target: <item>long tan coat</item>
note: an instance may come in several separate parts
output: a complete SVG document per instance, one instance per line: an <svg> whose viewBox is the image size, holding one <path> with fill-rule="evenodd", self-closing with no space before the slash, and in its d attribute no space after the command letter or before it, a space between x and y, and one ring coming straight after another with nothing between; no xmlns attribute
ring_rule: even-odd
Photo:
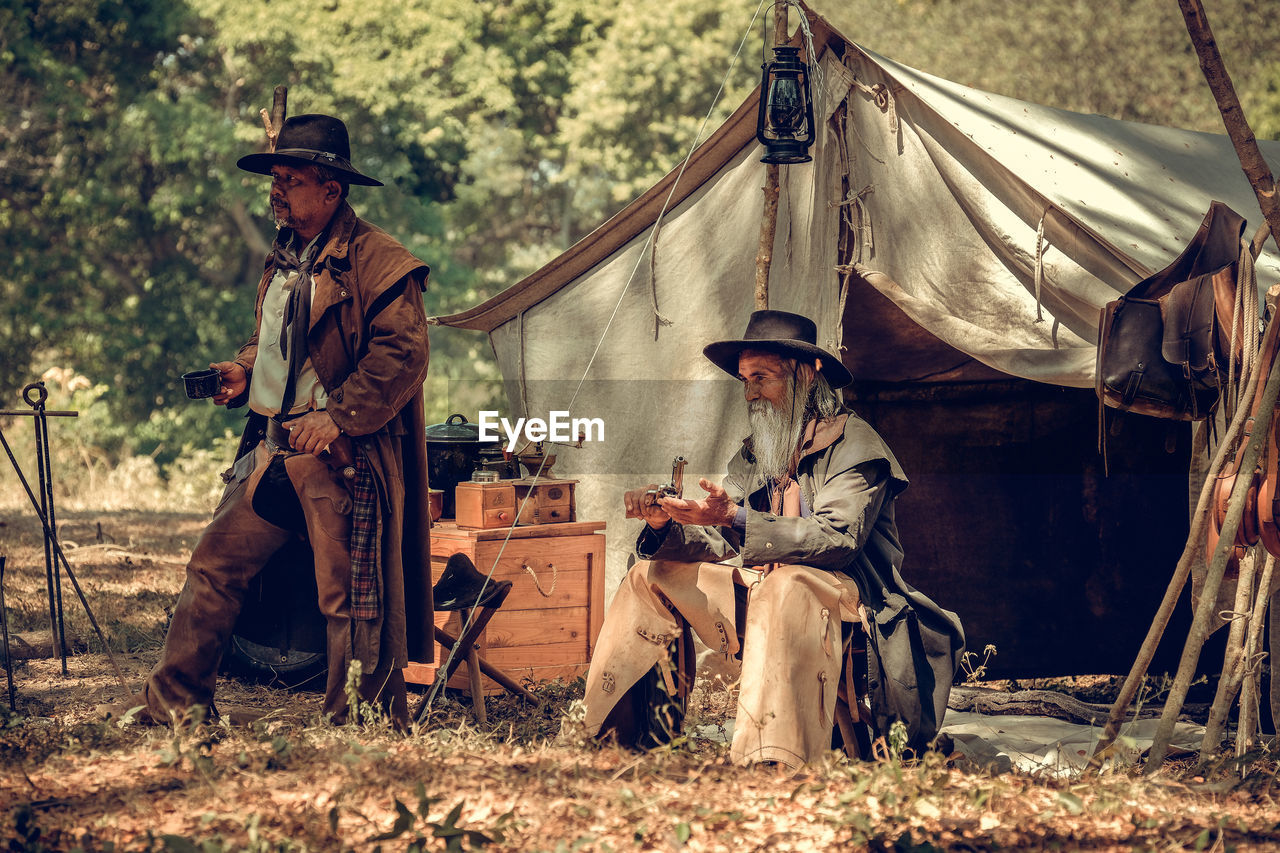
<svg viewBox="0 0 1280 853"><path fill-rule="evenodd" d="M388 502L382 526L381 618L354 624L355 656L369 673L380 666L402 667L410 660L433 661L432 617L425 425L422 386L428 365L429 345L422 297L430 269L385 232L362 220L345 201L335 214L328 237L313 269L315 284L308 339L309 352L316 375L328 395L327 410L342 431L367 447L379 488ZM269 257L258 290L255 333L234 359L251 372L256 356L263 301L275 270ZM242 454L260 439L261 418L253 417L241 441Z"/></svg>

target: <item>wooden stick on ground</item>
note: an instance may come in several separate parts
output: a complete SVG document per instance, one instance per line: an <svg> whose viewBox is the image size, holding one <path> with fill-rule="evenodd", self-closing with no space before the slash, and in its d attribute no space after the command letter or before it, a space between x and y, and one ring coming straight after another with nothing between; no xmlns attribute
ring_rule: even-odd
<svg viewBox="0 0 1280 853"><path fill-rule="evenodd" d="M1263 571L1258 585L1254 602L1248 617L1248 633L1245 641L1242 686L1237 734L1236 755L1240 756L1246 753L1259 729L1259 682L1258 673L1261 663L1260 650L1270 596L1270 589L1276 561L1275 555L1267 553Z"/></svg>
<svg viewBox="0 0 1280 853"><path fill-rule="evenodd" d="M1260 549L1254 548L1240 563L1236 593L1222 667L1202 741L1199 757L1201 764L1205 764L1223 740L1225 724L1230 710L1239 692L1245 669L1246 630L1248 626L1247 616L1252 604L1254 583Z"/></svg>

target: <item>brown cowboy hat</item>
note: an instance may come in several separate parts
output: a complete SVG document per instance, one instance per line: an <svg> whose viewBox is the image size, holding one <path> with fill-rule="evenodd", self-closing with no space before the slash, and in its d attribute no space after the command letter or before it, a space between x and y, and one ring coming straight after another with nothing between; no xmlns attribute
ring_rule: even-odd
<svg viewBox="0 0 1280 853"><path fill-rule="evenodd" d="M342 174L347 183L368 186L383 186L382 182L358 172L350 162L350 146L348 133L345 124L337 118L319 114L306 114L287 118L280 131L274 152L264 152L247 155L237 160L237 166L243 170L260 174L270 174L271 167L278 164L294 166L305 165L322 165Z"/></svg>
<svg viewBox="0 0 1280 853"><path fill-rule="evenodd" d="M841 388L852 382L852 376L837 357L816 345L817 335L816 323L804 316L782 311L760 310L752 313L743 339L714 342L703 348L704 355L718 367L733 376L737 377L739 355L746 350L771 352L801 361L820 360L821 371L833 389Z"/></svg>

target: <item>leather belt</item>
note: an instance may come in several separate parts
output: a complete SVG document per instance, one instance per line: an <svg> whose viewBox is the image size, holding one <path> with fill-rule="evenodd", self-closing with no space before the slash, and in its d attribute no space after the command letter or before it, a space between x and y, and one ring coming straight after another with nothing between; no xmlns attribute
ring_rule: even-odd
<svg viewBox="0 0 1280 853"><path fill-rule="evenodd" d="M349 436L339 435L320 456L321 460L345 479L350 480L355 477L354 458L354 450ZM274 452L282 451L288 453L298 453L290 444L290 430L284 426L285 421L279 420L277 415L266 420L265 438L269 451Z"/></svg>
<svg viewBox="0 0 1280 853"><path fill-rule="evenodd" d="M268 448L273 451L281 450L286 451L293 451L290 442L290 432L277 417L271 417L266 420L265 438L268 444Z"/></svg>

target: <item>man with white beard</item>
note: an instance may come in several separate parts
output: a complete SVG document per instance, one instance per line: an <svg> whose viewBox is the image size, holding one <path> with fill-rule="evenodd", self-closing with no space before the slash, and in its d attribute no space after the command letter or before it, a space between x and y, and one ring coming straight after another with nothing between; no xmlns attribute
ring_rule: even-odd
<svg viewBox="0 0 1280 853"><path fill-rule="evenodd" d="M898 572L903 556L894 519L894 504L908 480L888 447L869 425L843 408L836 391L853 380L838 358L816 345L816 325L804 316L778 311L753 312L743 339L709 344L703 354L743 383L752 433L729 464L723 487L702 479L703 499L659 497L653 484L624 494L626 514L646 521L636 545L637 562L625 577L607 613L588 673L584 700L586 732L629 746L650 747L671 741L681 729L684 702L694 677L692 634L727 661L741 660L740 691L730 757L737 763L772 762L793 767L814 761L837 744L853 755L866 749L865 723L883 737L895 720L903 721L910 747L923 749L937 732L964 642L959 620L905 583ZM856 697L851 659L858 622L867 632L869 708Z"/></svg>

